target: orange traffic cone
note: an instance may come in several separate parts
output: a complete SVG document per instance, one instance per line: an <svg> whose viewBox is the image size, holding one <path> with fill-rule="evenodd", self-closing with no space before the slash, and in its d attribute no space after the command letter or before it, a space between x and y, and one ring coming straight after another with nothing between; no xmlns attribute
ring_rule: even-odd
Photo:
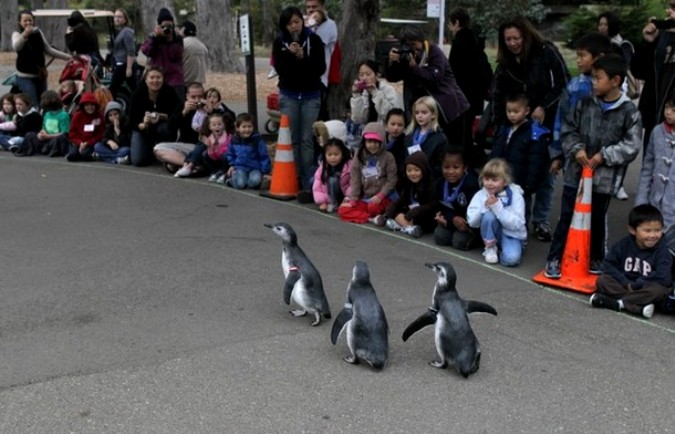
<svg viewBox="0 0 675 434"><path fill-rule="evenodd" d="M553 279L546 277L543 270L533 276L533 281L549 286L589 294L595 292L595 285L598 276L589 273L590 259L591 220L592 184L593 171L585 166L582 173L573 215L567 238L561 263L561 279Z"/></svg>
<svg viewBox="0 0 675 434"><path fill-rule="evenodd" d="M273 167L270 188L268 191L261 191L259 195L280 200L291 200L295 198L299 190L295 164L294 159L288 115L281 115L280 126Z"/></svg>

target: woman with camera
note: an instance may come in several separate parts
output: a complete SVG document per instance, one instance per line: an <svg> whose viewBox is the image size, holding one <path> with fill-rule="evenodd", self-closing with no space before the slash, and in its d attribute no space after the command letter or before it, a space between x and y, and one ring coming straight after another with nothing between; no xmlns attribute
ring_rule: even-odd
<svg viewBox="0 0 675 434"><path fill-rule="evenodd" d="M464 117L469 108L469 103L457 84L448 60L440 47L428 41L420 28L413 26L407 26L402 28L399 35L400 47L391 49L385 71L385 78L392 83L403 80L403 92L404 106L408 120L412 118L412 107L414 102L421 97L430 96L434 98L439 108L439 123L450 143L466 146L470 145L470 131L465 131Z"/></svg>
<svg viewBox="0 0 675 434"><path fill-rule="evenodd" d="M393 108L401 108L401 104L399 96L393 86L379 77L379 64L373 60L368 59L361 62L358 67L358 77L354 82L352 88L352 97L350 98L351 116L351 121L357 124L364 125L370 122L379 122L383 123L388 112Z"/></svg>
<svg viewBox="0 0 675 434"><path fill-rule="evenodd" d="M182 37L176 33L174 19L170 12L167 8L162 8L158 14L157 25L153 31L142 45L140 50L148 57L147 64L148 67L160 67L164 72L165 82L174 88L179 97L183 99L185 95L185 88L183 68L183 54L184 50Z"/></svg>
<svg viewBox="0 0 675 434"><path fill-rule="evenodd" d="M175 142L177 134L176 127L170 125L169 121L181 108L181 101L172 87L165 82L161 68L149 66L146 70L144 83L139 87L132 97L130 105L129 120L132 127L132 133L130 151L130 163L135 166L145 166L151 164L153 160L153 146L160 142Z"/></svg>

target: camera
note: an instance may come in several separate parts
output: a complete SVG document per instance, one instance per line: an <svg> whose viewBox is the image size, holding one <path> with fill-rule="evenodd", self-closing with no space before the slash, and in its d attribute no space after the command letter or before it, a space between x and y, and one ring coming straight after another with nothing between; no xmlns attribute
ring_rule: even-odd
<svg viewBox="0 0 675 434"><path fill-rule="evenodd" d="M360 92L361 91L365 90L368 86L366 82L362 80L357 83L357 88Z"/></svg>
<svg viewBox="0 0 675 434"><path fill-rule="evenodd" d="M398 50L400 57L400 61L404 63L409 63L411 58L412 58L414 51L414 49L410 46L406 44L402 44L399 48Z"/></svg>
<svg viewBox="0 0 675 434"><path fill-rule="evenodd" d="M655 25L657 29L662 30L667 30L675 27L675 20L667 19L652 19L651 22Z"/></svg>
<svg viewBox="0 0 675 434"><path fill-rule="evenodd" d="M199 109L203 109L206 105L206 102L204 101L199 101L197 104L197 108Z"/></svg>
<svg viewBox="0 0 675 434"><path fill-rule="evenodd" d="M169 36L173 31L173 27L171 26L164 26L162 27L164 35Z"/></svg>

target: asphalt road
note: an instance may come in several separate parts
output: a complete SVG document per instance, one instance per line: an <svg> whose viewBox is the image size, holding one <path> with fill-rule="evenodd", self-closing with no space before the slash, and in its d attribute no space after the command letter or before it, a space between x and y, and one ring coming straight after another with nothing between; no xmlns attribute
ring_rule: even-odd
<svg viewBox="0 0 675 434"><path fill-rule="evenodd" d="M462 253L434 246L428 235L418 241L369 226L347 224L293 202L281 202L207 183L204 179L177 180L158 167L138 169L33 157L23 159L0 153L0 220L3 226L0 256L0 433L270 433L274 432L377 433L666 433L673 432L675 372L675 318L657 314L651 321L590 307L586 296L540 287L529 280L542 265L548 245L531 239L522 266L512 269L484 264L479 251ZM343 337L336 347L330 344L330 321L310 328L310 318L293 318L282 300L281 242L263 223L286 221L296 229L301 245L321 270L334 317L342 306L355 259L366 260L391 328L389 365L381 372L343 362L347 351ZM491 303L500 315L472 314L471 322L484 350L480 370L467 380L450 370L436 370L426 363L436 358L431 327L402 342L401 331L428 307L435 278L424 262L449 260L458 270L460 296ZM615 202L610 209L612 238L622 235L629 202ZM628 185L635 185L635 167Z"/></svg>

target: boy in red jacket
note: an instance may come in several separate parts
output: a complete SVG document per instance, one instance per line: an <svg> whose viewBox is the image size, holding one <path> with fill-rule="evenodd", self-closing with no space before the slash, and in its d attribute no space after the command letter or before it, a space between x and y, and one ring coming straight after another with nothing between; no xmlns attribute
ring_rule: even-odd
<svg viewBox="0 0 675 434"><path fill-rule="evenodd" d="M93 93L87 92L81 96L78 109L73 116L68 137L70 142L69 151L65 158L69 161L93 161L94 145L102 140L105 129L105 125L102 113L100 112L98 103Z"/></svg>

